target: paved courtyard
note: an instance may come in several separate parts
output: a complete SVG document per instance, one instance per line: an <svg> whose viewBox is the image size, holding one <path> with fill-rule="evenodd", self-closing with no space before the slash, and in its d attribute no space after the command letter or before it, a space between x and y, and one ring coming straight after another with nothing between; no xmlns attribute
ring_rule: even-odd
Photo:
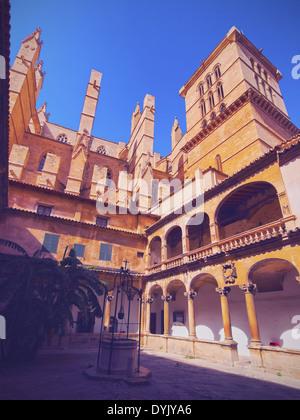
<svg viewBox="0 0 300 420"><path fill-rule="evenodd" d="M254 372L245 367L229 368L195 359L188 359L182 356L165 354L144 349L141 356L141 365L151 370L153 374L149 385L130 386L124 383L90 381L83 374L84 369L96 365L97 349L70 349L68 350L45 350L40 353L38 359L28 364L5 365L0 362L0 400L79 400L136 401L140 400L167 401L225 400L300 400L300 380L291 379L261 372Z"/></svg>

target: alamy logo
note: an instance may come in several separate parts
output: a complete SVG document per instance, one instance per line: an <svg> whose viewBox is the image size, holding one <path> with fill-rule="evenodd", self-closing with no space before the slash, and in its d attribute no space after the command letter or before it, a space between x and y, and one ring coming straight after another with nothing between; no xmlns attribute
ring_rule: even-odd
<svg viewBox="0 0 300 420"><path fill-rule="evenodd" d="M294 80L296 80L300 79L300 55L295 55L292 59L292 64L297 64L293 67L292 72L292 76Z"/></svg>
<svg viewBox="0 0 300 420"><path fill-rule="evenodd" d="M0 55L0 79L6 79L6 62L4 57Z"/></svg>
<svg viewBox="0 0 300 420"><path fill-rule="evenodd" d="M0 316L0 340L5 340L6 338L6 321L4 317L2 316Z"/></svg>

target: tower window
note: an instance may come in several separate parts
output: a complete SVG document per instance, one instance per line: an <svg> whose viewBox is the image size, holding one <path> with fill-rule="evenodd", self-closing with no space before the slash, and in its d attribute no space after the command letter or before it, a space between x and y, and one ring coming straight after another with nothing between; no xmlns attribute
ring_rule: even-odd
<svg viewBox="0 0 300 420"><path fill-rule="evenodd" d="M42 172L42 171L44 167L47 156L46 154L44 155L43 155L40 161L38 168L38 172Z"/></svg>
<svg viewBox="0 0 300 420"><path fill-rule="evenodd" d="M97 153L100 154L105 155L107 154L106 149L104 146L100 146L99 148L98 146Z"/></svg>
<svg viewBox="0 0 300 420"><path fill-rule="evenodd" d="M203 99L201 102L200 108L201 106L201 111L202 119L206 114L206 107L205 102Z"/></svg>
<svg viewBox="0 0 300 420"><path fill-rule="evenodd" d="M204 95L204 86L202 82L199 86L200 97Z"/></svg>
<svg viewBox="0 0 300 420"><path fill-rule="evenodd" d="M208 90L212 85L212 80L211 75L208 75L206 78Z"/></svg>
<svg viewBox="0 0 300 420"><path fill-rule="evenodd" d="M222 160L220 155L218 154L215 159L216 160L216 164L218 171L222 172L223 171L222 164Z"/></svg>
<svg viewBox="0 0 300 420"><path fill-rule="evenodd" d="M217 90L218 94L218 100L221 101L224 97L224 92L223 87L221 83L219 83L218 86Z"/></svg>
<svg viewBox="0 0 300 420"><path fill-rule="evenodd" d="M57 141L63 143L68 143L68 138L66 134L61 134L57 137Z"/></svg>
<svg viewBox="0 0 300 420"><path fill-rule="evenodd" d="M220 65L216 66L215 71L215 75L217 81L221 76L220 66L218 66Z"/></svg>
<svg viewBox="0 0 300 420"><path fill-rule="evenodd" d="M226 106L223 102L223 104L221 104L220 111L220 113L224 112L226 108Z"/></svg>
<svg viewBox="0 0 300 420"><path fill-rule="evenodd" d="M209 95L209 101L210 109L212 109L215 105L214 96L212 92L210 92Z"/></svg>

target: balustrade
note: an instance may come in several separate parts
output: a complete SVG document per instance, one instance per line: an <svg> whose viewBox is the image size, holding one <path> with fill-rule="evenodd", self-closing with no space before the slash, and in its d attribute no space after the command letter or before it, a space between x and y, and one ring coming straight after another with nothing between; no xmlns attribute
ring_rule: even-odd
<svg viewBox="0 0 300 420"><path fill-rule="evenodd" d="M191 263L210 256L216 253L228 252L228 251L254 244L269 239L282 236L286 234L287 230L286 224L296 219L294 215L286 218L261 226L233 236L198 249L194 250L173 258L151 267L147 270L148 274L152 274L160 272L166 269L169 269L183 265L185 263Z"/></svg>

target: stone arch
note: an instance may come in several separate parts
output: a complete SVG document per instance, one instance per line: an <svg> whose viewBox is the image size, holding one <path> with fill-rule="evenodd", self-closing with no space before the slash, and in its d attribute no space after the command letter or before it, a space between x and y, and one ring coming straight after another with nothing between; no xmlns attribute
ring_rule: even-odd
<svg viewBox="0 0 300 420"><path fill-rule="evenodd" d="M147 300L150 305L150 314L149 312L150 319L148 319L149 324L148 327L151 334L159 334L159 335L164 333L164 304L162 299L164 292L162 286L157 283L151 286L147 294Z"/></svg>
<svg viewBox="0 0 300 420"><path fill-rule="evenodd" d="M160 237L159 236L155 236L151 241L149 245L149 258L150 266L153 266L161 263L162 259L162 253L161 255L162 249L162 241Z"/></svg>
<svg viewBox="0 0 300 420"><path fill-rule="evenodd" d="M210 222L209 217L205 212L202 217L196 214L189 219L186 225L186 233L188 244L188 250L191 251L202 247L211 244L212 240L211 241ZM199 218L199 223L192 223L196 219Z"/></svg>
<svg viewBox="0 0 300 420"><path fill-rule="evenodd" d="M215 215L215 221L217 224L219 232L219 238L223 239L272 222L281 219L283 216L276 188L271 183L261 181L259 182L247 183L231 192L221 201L216 210Z"/></svg>
<svg viewBox="0 0 300 420"><path fill-rule="evenodd" d="M173 226L167 233L165 236L166 240L167 254L167 259L170 259L180 255L183 253L182 234L182 230L180 226Z"/></svg>
<svg viewBox="0 0 300 420"><path fill-rule="evenodd" d="M300 350L300 340L295 338L293 333L295 316L299 315L300 299L299 270L293 263L287 260L278 258L270 258L259 261L250 268L247 279L257 286L257 293L255 297L255 303L260 332L260 337L263 345L274 345L294 350Z"/></svg>
<svg viewBox="0 0 300 420"><path fill-rule="evenodd" d="M220 299L219 295L216 292L216 288L218 287L218 283L215 277L208 273L202 273L195 276L190 283L190 290L198 293L194 299L195 327L196 333L196 337L201 340L216 341L221 341L220 331L223 327Z"/></svg>
<svg viewBox="0 0 300 420"><path fill-rule="evenodd" d="M174 279L168 284L166 289L167 295L171 296L169 303L169 314L171 336L186 338L189 336L188 302L185 294L187 290L185 284L182 280L178 279Z"/></svg>

